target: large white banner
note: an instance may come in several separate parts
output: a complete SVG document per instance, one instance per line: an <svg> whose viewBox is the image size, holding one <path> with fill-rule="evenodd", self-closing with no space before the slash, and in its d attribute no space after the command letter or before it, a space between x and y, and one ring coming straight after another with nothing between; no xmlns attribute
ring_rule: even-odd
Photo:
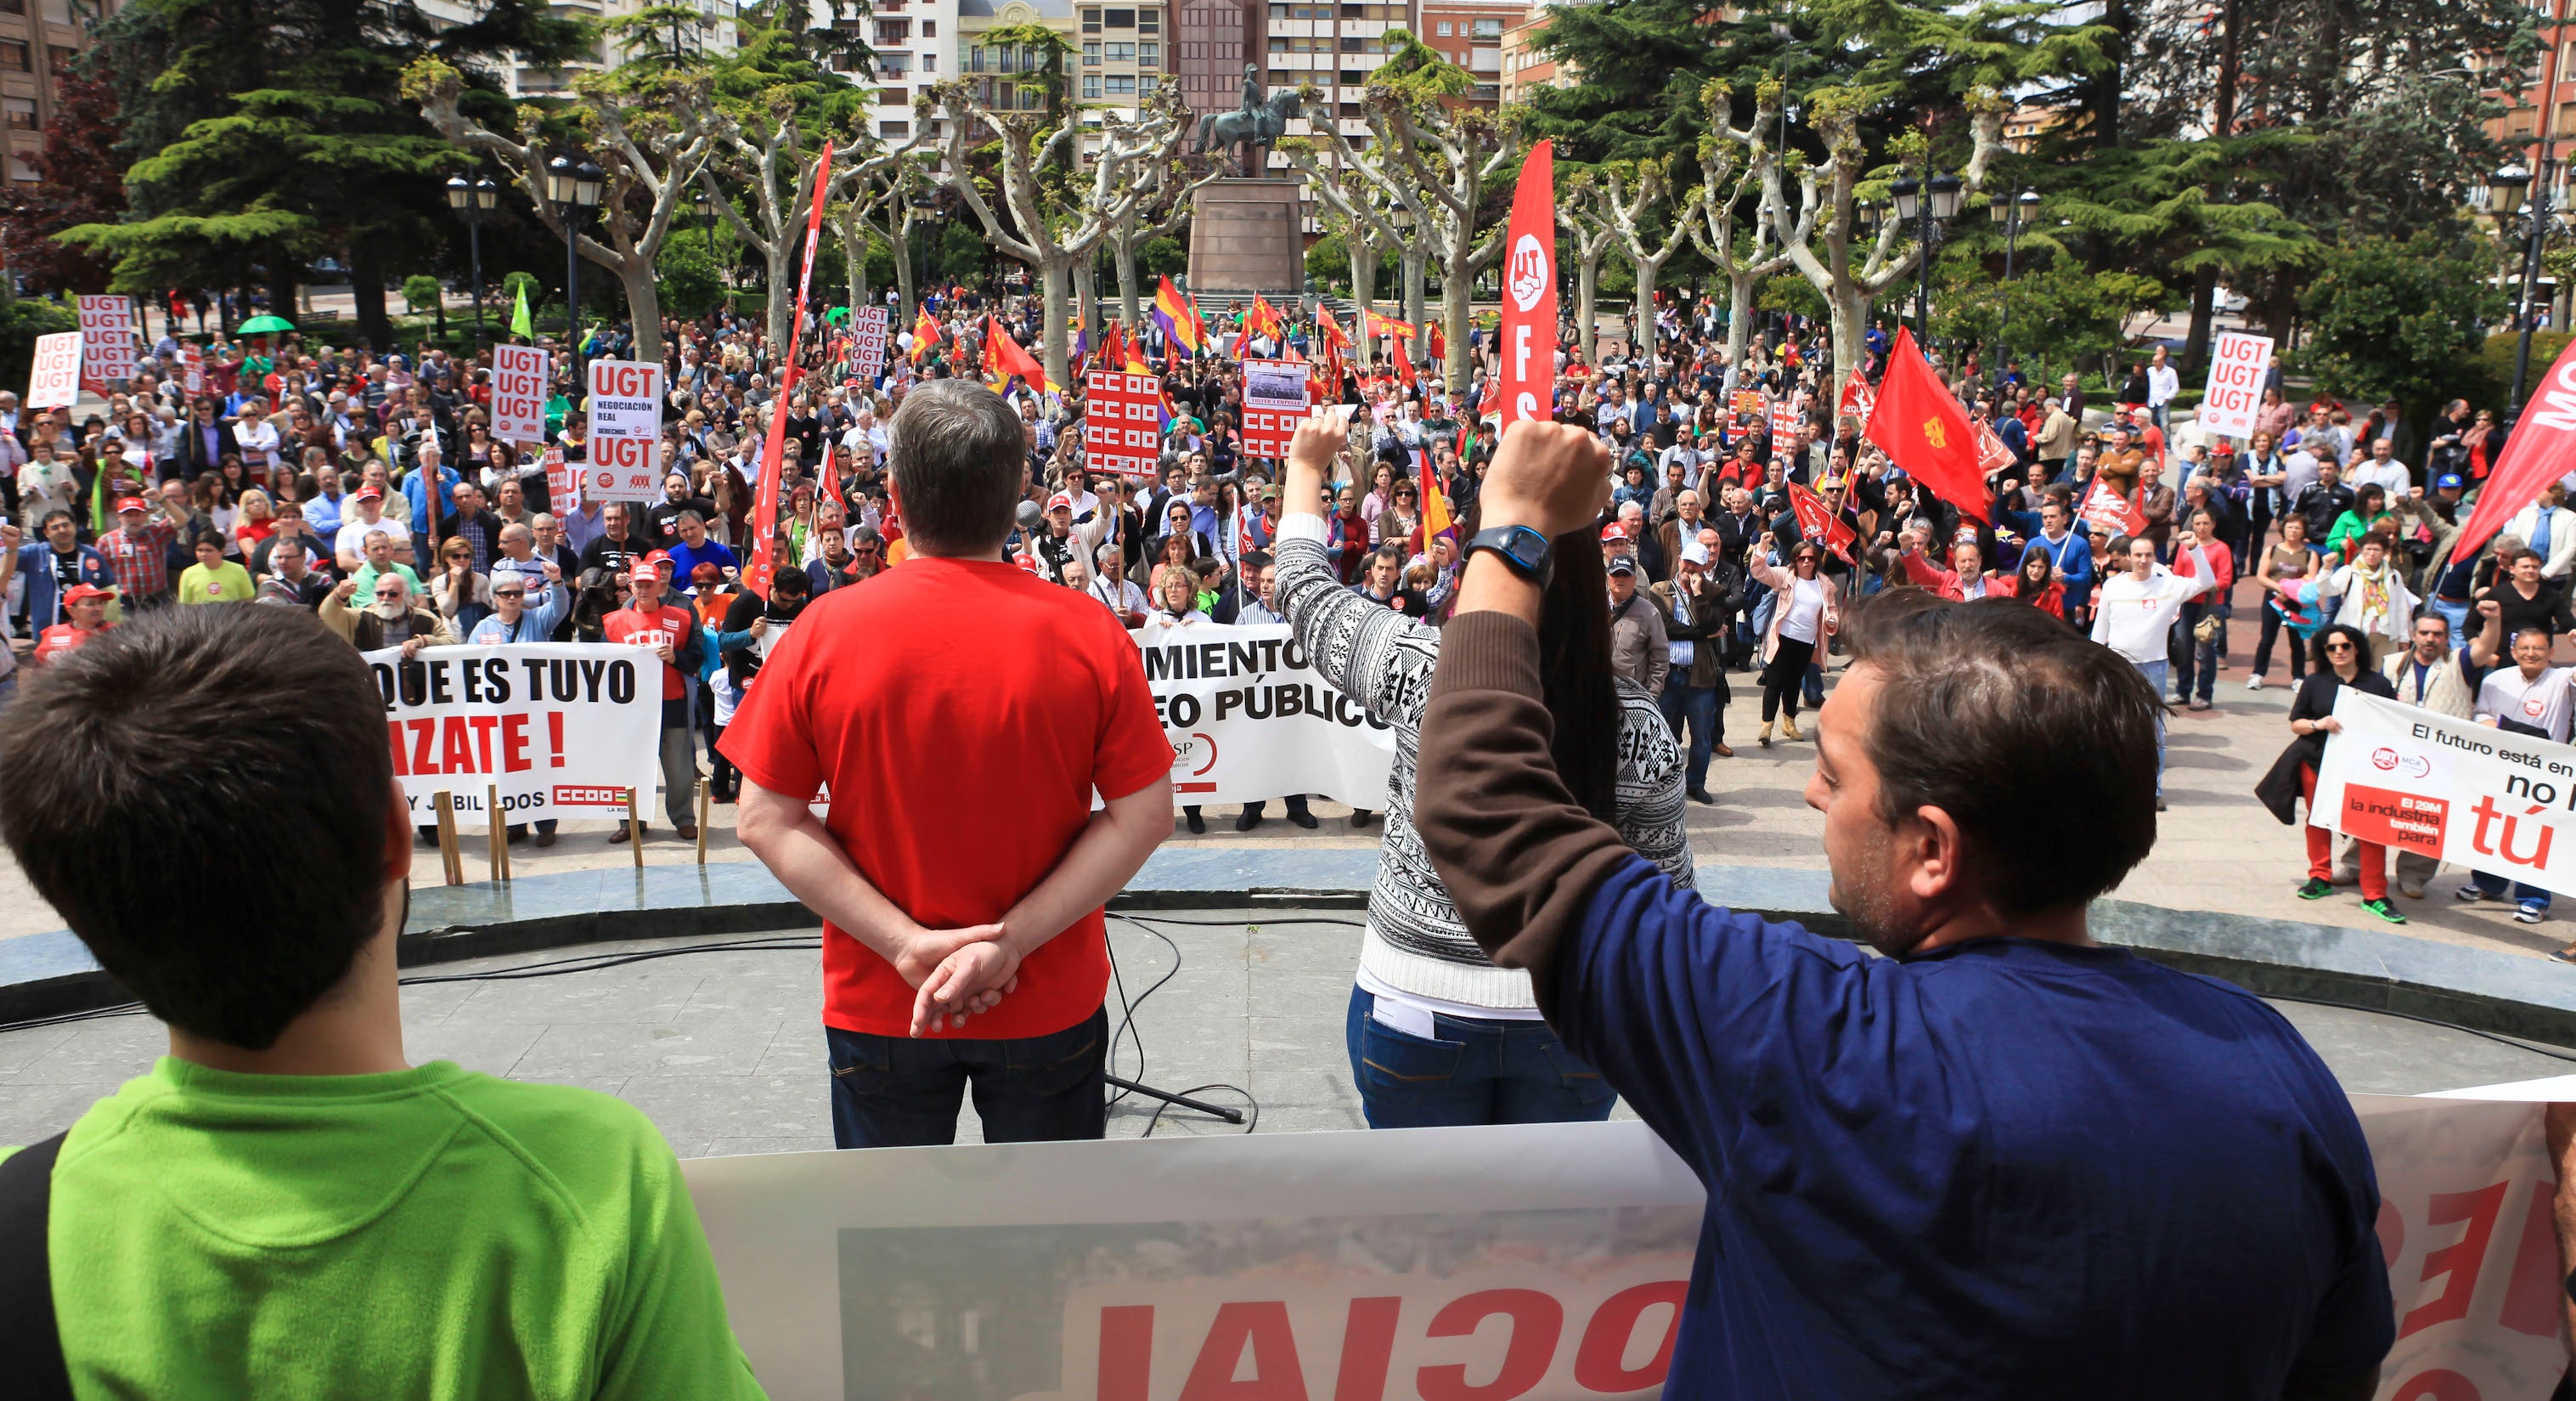
<svg viewBox="0 0 2576 1401"><path fill-rule="evenodd" d="M536 347L503 344L493 347L494 365L490 410L492 435L498 441L513 443L537 443L545 440L545 411L550 373L550 354Z"/></svg>
<svg viewBox="0 0 2576 1401"><path fill-rule="evenodd" d="M112 295L78 295L77 304L84 360L81 378L102 388L128 379L135 373L138 353L132 321L132 304L126 296Z"/></svg>
<svg viewBox="0 0 2576 1401"><path fill-rule="evenodd" d="M79 393L83 335L79 330L42 335L36 338L35 353L30 385L24 404L27 409L67 408L76 404Z"/></svg>
<svg viewBox="0 0 2576 1401"><path fill-rule="evenodd" d="M385 702L395 774L403 784L415 826L434 822L434 793L450 791L461 822L483 823L488 788L497 786L506 820L519 823L534 818L624 818L627 787L638 789L638 808L648 808L658 773L662 664L648 649L621 645L548 644L425 647L408 662L396 648L367 653Z"/></svg>
<svg viewBox="0 0 2576 1401"><path fill-rule="evenodd" d="M1171 775L1178 803L1235 803L1314 793L1361 808L1384 808L1394 751L1394 731L1322 678L1286 624L1141 629L1137 635L1149 687L1175 753Z"/></svg>
<svg viewBox="0 0 2576 1401"><path fill-rule="evenodd" d="M2344 728L2328 740L2319 770L2311 820L2351 836L2564 894L2576 894L2576 829L2565 847L2554 842L2558 826L2576 827L2576 748L2461 720L2342 687L2333 714Z"/></svg>
<svg viewBox="0 0 2576 1401"><path fill-rule="evenodd" d="M2274 347L2274 338L2238 332L2221 332L2214 337L2203 400L2196 420L2205 433L2240 438L2250 438Z"/></svg>
<svg viewBox="0 0 2576 1401"><path fill-rule="evenodd" d="M588 440L584 500L649 502L661 496L658 466L664 367L660 363L594 360L588 366Z"/></svg>
<svg viewBox="0 0 2576 1401"><path fill-rule="evenodd" d="M1618 1122L779 1154L689 1161L683 1168L723 1279L730 1320L769 1396L785 1401L916 1396L951 1401L1153 1401L1286 1397L1358 1401L1490 1395L1549 1401L1659 1395L1702 1215L1703 1189L1643 1124ZM2378 1401L2541 1401L2567 1364L2557 1340L2561 1293L2538 1105L2355 1096L2383 1195L2378 1237L2390 1271L2399 1338L2383 1369Z"/></svg>

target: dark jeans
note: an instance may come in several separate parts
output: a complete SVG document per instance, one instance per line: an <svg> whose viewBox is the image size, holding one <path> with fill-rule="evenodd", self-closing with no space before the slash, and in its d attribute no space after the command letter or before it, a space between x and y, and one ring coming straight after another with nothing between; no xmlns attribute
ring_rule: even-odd
<svg viewBox="0 0 2576 1401"><path fill-rule="evenodd" d="M1723 741L1722 720L1716 688L1688 685L1686 667L1672 670L1658 702L1677 743L1683 740L1686 720L1690 731L1686 788L1694 791L1704 789L1714 745Z"/></svg>
<svg viewBox="0 0 2576 1401"><path fill-rule="evenodd" d="M724 755L720 747L721 738L727 727L714 724L710 717L703 725L711 771L709 778L712 801L731 802L739 797L740 773Z"/></svg>
<svg viewBox="0 0 2576 1401"><path fill-rule="evenodd" d="M1773 656L1762 674L1762 715L1766 724L1775 720L1784 704L1790 720L1796 717L1800 692L1814 652L1814 644L1783 635L1777 639Z"/></svg>
<svg viewBox="0 0 2576 1401"><path fill-rule="evenodd" d="M988 1143L1097 1139L1105 1136L1104 1074L1108 1024L1104 1008L1064 1031L1020 1039L900 1038L825 1028L832 1081L832 1113L836 1146L843 1148L946 1145L953 1143L964 1092L971 1085L984 1139Z"/></svg>
<svg viewBox="0 0 2576 1401"><path fill-rule="evenodd" d="M1595 1069L1568 1050L1544 1021L1434 1017L1434 1037L1427 1039L1391 1028L1371 1017L1375 996L1354 986L1346 1019L1346 1039L1354 1077L1372 1129L1512 1123L1601 1121L1609 1117L1617 1097Z"/></svg>
<svg viewBox="0 0 2576 1401"><path fill-rule="evenodd" d="M2176 695L2183 700L2212 701L2218 666L2226 647L2225 622L2230 615L2231 605L2225 603L2211 604L2186 602L2172 630L2169 641L2169 655L2175 679ZM2202 619L2215 616L2221 625L2208 641L2199 641L2194 632Z"/></svg>
<svg viewBox="0 0 2576 1401"><path fill-rule="evenodd" d="M2277 607L2274 596L2267 594L2261 606L2261 617L2256 650L2252 666L2252 675L2263 676L2268 672L2272 650L2276 641L2286 629L2286 620ZM2307 656L2302 639L2293 631L2286 640L2290 675L2294 683L2305 675Z"/></svg>

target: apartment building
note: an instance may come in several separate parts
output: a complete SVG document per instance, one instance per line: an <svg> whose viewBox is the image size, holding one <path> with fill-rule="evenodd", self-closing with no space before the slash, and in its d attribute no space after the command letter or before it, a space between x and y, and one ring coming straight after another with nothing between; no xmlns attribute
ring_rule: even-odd
<svg viewBox="0 0 2576 1401"><path fill-rule="evenodd" d="M76 55L90 44L93 27L119 8L123 0L0 0L0 112L5 112L7 175L12 182L33 183L37 177L29 161L44 148L45 132L53 127L58 100L56 87Z"/></svg>
<svg viewBox="0 0 2576 1401"><path fill-rule="evenodd" d="M1550 8L1544 6L1528 10L1519 21L1505 25L1499 47L1500 69L1500 100L1507 105L1526 101L1532 89L1571 86L1576 80L1572 63L1559 63L1539 47L1550 20Z"/></svg>
<svg viewBox="0 0 2576 1401"><path fill-rule="evenodd" d="M2528 68L2516 73L2492 58L2478 65L2486 71L2489 95L2504 103L2504 113L2486 124L2489 136L2505 144L2524 168L2534 171L2549 184L2553 207L2568 208L2570 155L2576 153L2576 0L2529 0L2540 44Z"/></svg>
<svg viewBox="0 0 2576 1401"><path fill-rule="evenodd" d="M1179 0L1167 67L1192 113L1200 116L1234 110L1239 106L1245 64L1260 64L1267 10L1263 0Z"/></svg>
<svg viewBox="0 0 2576 1401"><path fill-rule="evenodd" d="M1421 0L1420 26L1416 32L1421 41L1473 76L1475 85L1466 96L1467 103L1490 110L1500 107L1502 99L1502 43L1505 32L1521 23L1529 12L1521 0Z"/></svg>

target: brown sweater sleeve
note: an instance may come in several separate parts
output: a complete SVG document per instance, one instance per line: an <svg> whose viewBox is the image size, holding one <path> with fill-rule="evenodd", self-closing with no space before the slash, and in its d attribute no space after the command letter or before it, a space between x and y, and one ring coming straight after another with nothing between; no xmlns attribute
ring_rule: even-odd
<svg viewBox="0 0 2576 1401"><path fill-rule="evenodd" d="M1508 613L1459 613L1444 630L1429 704L1421 723L1414 821L1437 873L1455 901L1469 933L1498 966L1530 970L1539 1009L1555 1020L1558 967L1580 932L1581 917L1600 881L1632 854L1619 835L1576 802L1552 766L1552 721L1542 699L1537 632Z"/></svg>

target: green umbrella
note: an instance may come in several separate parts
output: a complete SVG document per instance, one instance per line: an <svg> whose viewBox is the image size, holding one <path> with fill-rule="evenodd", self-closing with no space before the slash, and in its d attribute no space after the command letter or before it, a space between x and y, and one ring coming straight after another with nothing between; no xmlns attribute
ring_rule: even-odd
<svg viewBox="0 0 2576 1401"><path fill-rule="evenodd" d="M270 334L295 330L294 324L277 315L263 315L248 320L237 329L237 334L250 335Z"/></svg>

